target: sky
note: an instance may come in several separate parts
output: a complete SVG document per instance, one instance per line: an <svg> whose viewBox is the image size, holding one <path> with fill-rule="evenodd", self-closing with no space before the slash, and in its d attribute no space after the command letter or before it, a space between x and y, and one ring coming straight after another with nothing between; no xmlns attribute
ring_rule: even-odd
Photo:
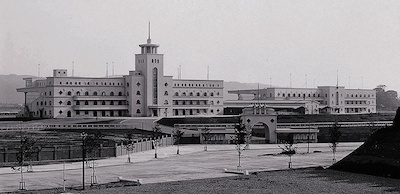
<svg viewBox="0 0 400 194"><path fill-rule="evenodd" d="M289 0L272 1L268 0L204 0L200 1L180 0L140 1L126 0L0 0L0 74L15 74L51 76L54 68L68 69L70 75L74 65L74 76L106 76L108 62L108 74L125 75L134 70L135 54L140 53L139 44L146 43L148 36L148 24L151 20L151 36L152 42L160 45L158 52L164 54L164 73L177 79L180 66L182 79L207 79L207 66L209 70L209 79L269 84L285 87L313 87L325 85L338 85L356 89L371 89L383 83L389 89L400 91L400 1L338 0L334 1L316 0L295 1Z"/></svg>

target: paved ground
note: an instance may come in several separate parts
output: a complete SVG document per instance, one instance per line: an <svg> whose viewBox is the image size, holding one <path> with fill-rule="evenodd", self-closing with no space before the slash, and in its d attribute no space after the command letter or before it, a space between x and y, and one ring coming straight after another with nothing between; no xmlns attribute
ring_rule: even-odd
<svg viewBox="0 0 400 194"><path fill-rule="evenodd" d="M132 163L127 163L127 156L124 156L95 161L95 172L98 183L115 182L119 176L130 179L141 179L143 184L183 180L210 178L231 176L235 175L224 173L223 168L235 169L238 164L237 152L234 145L208 145L208 151L203 151L204 145L185 145L180 147L180 155L176 155L176 146L165 147L158 150L158 158L154 159L154 150L131 154L132 159ZM275 155L281 151L277 144L252 144L249 150L244 151L241 159L242 169L252 171L268 171L288 168L289 157L282 155ZM24 177L26 184L28 190L62 187L63 164L53 164L33 167L34 172L24 173ZM310 153L307 153L307 144L297 144L298 150L298 154L292 156L293 168L298 168L316 166L328 166L332 164L332 153L327 143L314 143L310 145ZM0 168L0 192L17 191L20 179L20 173L12 171L11 168ZM65 163L65 175L67 187L82 185L82 162ZM362 143L340 143L336 155L337 159L339 160L358 147ZM89 186L93 168L85 167L85 182ZM321 151L316 153L313 151Z"/></svg>

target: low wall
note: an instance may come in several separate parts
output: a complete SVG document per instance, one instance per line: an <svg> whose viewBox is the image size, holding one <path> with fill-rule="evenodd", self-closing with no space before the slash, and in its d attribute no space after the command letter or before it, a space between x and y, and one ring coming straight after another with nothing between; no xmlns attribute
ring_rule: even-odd
<svg viewBox="0 0 400 194"><path fill-rule="evenodd" d="M41 161L64 160L77 159L82 158L82 146L68 146L62 145L64 146L41 147L38 152L33 153L31 158L26 161ZM90 158L93 157L99 158L108 157L114 157L127 154L126 146L122 144L116 144L111 147L103 147L101 144L96 151L89 153L88 152L86 156ZM17 162L18 148L4 148L0 150L0 164ZM130 152L139 152L154 149L153 144L153 140L147 138L145 139L136 140L134 144L134 149ZM163 136L160 140L160 146L164 147L166 146L173 145L173 138L170 136Z"/></svg>

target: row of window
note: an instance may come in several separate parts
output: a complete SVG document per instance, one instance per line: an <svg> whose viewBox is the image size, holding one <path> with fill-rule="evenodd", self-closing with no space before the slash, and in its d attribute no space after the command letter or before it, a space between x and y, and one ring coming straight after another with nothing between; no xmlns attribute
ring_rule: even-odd
<svg viewBox="0 0 400 194"><path fill-rule="evenodd" d="M92 96L97 96L98 94L97 90L96 92L95 90L92 94ZM107 94L107 93L103 91L102 93L101 91L101 96L106 96ZM88 91L87 90L84 94L85 96L89 96L90 95ZM70 91L68 91L67 94L68 96L72 96L72 92ZM79 92L78 90L76 93L77 96L80 96L81 94L80 90ZM110 92L109 95L110 96L114 96L115 94L114 92ZM122 92L118 92L118 96L122 96L123 94ZM59 94L62 95L63 93L63 91L59 91ZM140 93L138 90L139 94L140 96ZM50 94L51 96L51 91Z"/></svg>
<svg viewBox="0 0 400 194"><path fill-rule="evenodd" d="M209 101L209 103L206 102L208 101L197 100L199 101L184 101L174 100L173 103L174 101L174 105L214 105L214 101ZM220 104L220 103L219 99L216 103L216 104Z"/></svg>
<svg viewBox="0 0 400 194"><path fill-rule="evenodd" d="M371 98L369 97L374 97L374 94L367 94L369 95L363 94L364 95L360 94L347 94L347 97L356 97L363 98L361 97L367 98L365 97Z"/></svg>
<svg viewBox="0 0 400 194"><path fill-rule="evenodd" d="M345 108L345 113L354 113L367 112L371 112L371 110L374 111L374 110L373 106L371 109L361 108Z"/></svg>
<svg viewBox="0 0 400 194"><path fill-rule="evenodd" d="M97 85L108 86L106 85L113 86L123 86L124 84L119 82L115 83L116 82L91 82L93 83L87 82L65 82L65 85ZM63 85L63 82L59 82L60 85ZM51 85L51 82L49 82L49 85Z"/></svg>
<svg viewBox="0 0 400 194"><path fill-rule="evenodd" d="M220 87L220 85L218 84L183 84L175 83L174 86L177 87Z"/></svg>
<svg viewBox="0 0 400 194"><path fill-rule="evenodd" d="M187 96L187 94L186 92L182 92L182 94L180 96ZM194 96L194 93L192 92L191 91L188 95L189 96ZM196 96L201 96L201 93L199 91L198 93L197 91ZM202 95L203 96L208 96L207 92L204 92ZM174 96L179 96L179 94L178 92L175 92ZM212 92L208 95L213 96L214 96L214 93ZM220 93L218 92L217 91L216 96L220 96Z"/></svg>
<svg viewBox="0 0 400 194"><path fill-rule="evenodd" d="M151 63L160 63L160 60L158 59L151 59ZM143 59L138 59L138 63L145 63L145 60Z"/></svg>

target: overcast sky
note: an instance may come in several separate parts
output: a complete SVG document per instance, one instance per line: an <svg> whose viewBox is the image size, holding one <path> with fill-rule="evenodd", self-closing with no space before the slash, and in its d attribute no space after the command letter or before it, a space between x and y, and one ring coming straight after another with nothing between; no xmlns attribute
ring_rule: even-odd
<svg viewBox="0 0 400 194"><path fill-rule="evenodd" d="M63 1L43 0L0 0L0 74L23 74L38 75L38 64L40 64L40 76L50 76L54 68L66 68L71 73L73 60L75 68L75 76L106 76L106 63L109 63L109 74L112 75L112 63L114 63L114 74L123 75L134 69L134 55L140 52L139 44L145 43L148 35L148 22L151 21L151 34L152 42L161 45L158 52L164 54L166 75L178 76L178 67L182 66L182 79L207 79L207 65L210 70L210 79L270 84L286 87L311 87L321 85L336 85L337 71L340 85L353 88L373 88L380 84L388 85L387 89L400 90L400 1L320 1L293 1L289 0L269 1L262 0L244 1L226 0L176 1L90 0Z"/></svg>

